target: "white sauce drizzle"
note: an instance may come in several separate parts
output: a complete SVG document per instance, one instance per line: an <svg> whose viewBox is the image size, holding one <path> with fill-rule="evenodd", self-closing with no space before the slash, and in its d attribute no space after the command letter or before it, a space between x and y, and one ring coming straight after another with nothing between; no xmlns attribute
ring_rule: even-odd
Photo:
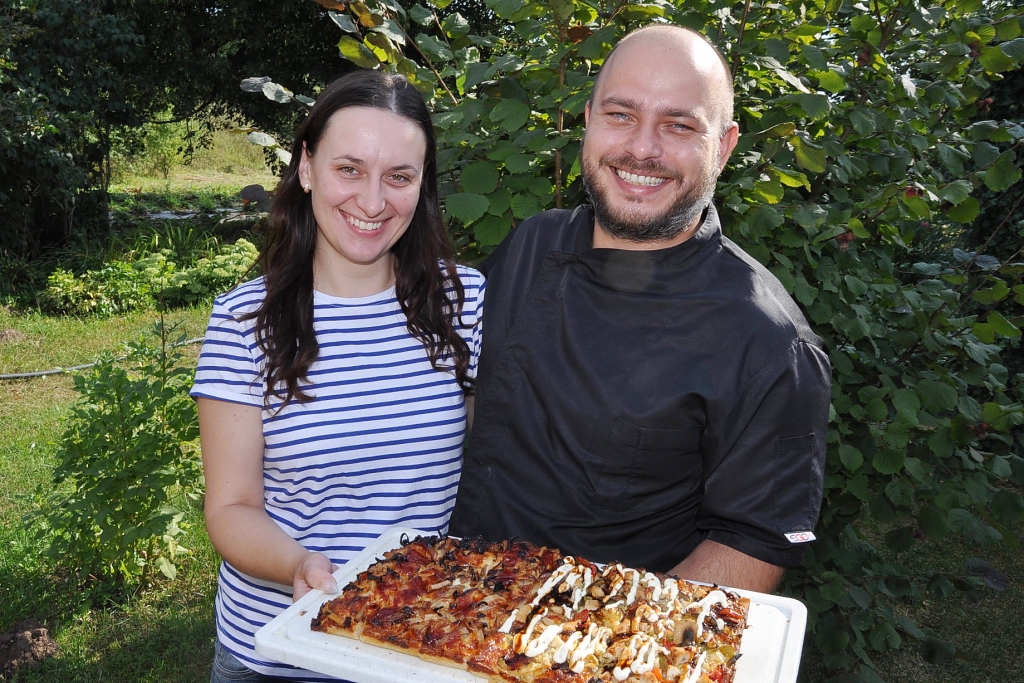
<svg viewBox="0 0 1024 683"><path fill-rule="evenodd" d="M514 610L498 630L499 632L504 633L510 633L511 627L514 623L517 612Z"/></svg>
<svg viewBox="0 0 1024 683"><path fill-rule="evenodd" d="M691 604L686 607L688 612L694 607L699 607L699 613L697 617L697 629L695 637L699 637L703 632L704 619L708 616L713 605L728 605L728 600L725 594L720 590L717 589L712 591L700 601Z"/></svg>
<svg viewBox="0 0 1024 683"><path fill-rule="evenodd" d="M702 670L702 666L707 654L706 652L702 652L693 665L687 677L683 683L695 683L700 677Z"/></svg>
<svg viewBox="0 0 1024 683"><path fill-rule="evenodd" d="M678 582L673 578L668 578L664 584L664 590L667 595L666 601L670 604L678 598Z"/></svg>
<svg viewBox="0 0 1024 683"><path fill-rule="evenodd" d="M543 608L530 622L526 630L523 634L518 634L522 637L517 636L519 639L518 647L515 648L518 652L522 652L529 642L534 629L539 622L547 613L547 608Z"/></svg>
<svg viewBox="0 0 1024 683"><path fill-rule="evenodd" d="M627 570L630 573L633 580L630 587L626 600L626 604L629 605L634 602L641 578L638 571L631 568Z"/></svg>
<svg viewBox="0 0 1024 683"><path fill-rule="evenodd" d="M555 663L561 664L567 661L570 653L574 650L576 645L583 639L583 633L579 631L574 631L569 637L556 651L552 658Z"/></svg>
<svg viewBox="0 0 1024 683"><path fill-rule="evenodd" d="M651 600L656 602L659 601L662 591L662 584L656 575L648 572L643 576L643 583L652 589Z"/></svg>
<svg viewBox="0 0 1024 683"><path fill-rule="evenodd" d="M552 641L561 631L561 626L553 624L546 627L540 636L529 642L523 654L532 658L545 652Z"/></svg>
<svg viewBox="0 0 1024 683"><path fill-rule="evenodd" d="M554 570L554 571L540 588L536 597L530 604L536 607L544 597L550 592L552 588L559 584L563 578L573 570L574 566L568 562L572 558L565 558L567 562Z"/></svg>

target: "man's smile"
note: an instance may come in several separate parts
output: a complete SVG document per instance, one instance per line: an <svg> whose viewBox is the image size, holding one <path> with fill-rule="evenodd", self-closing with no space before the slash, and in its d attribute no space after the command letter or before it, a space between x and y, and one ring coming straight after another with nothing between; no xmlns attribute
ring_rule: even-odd
<svg viewBox="0 0 1024 683"><path fill-rule="evenodd" d="M658 186L668 181L668 178L645 175L641 175L618 168L613 168L619 178L632 185L647 186Z"/></svg>

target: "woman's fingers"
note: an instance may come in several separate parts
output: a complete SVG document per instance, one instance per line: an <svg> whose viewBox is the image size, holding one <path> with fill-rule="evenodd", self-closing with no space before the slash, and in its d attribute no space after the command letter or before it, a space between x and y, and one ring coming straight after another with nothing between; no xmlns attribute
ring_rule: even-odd
<svg viewBox="0 0 1024 683"><path fill-rule="evenodd" d="M318 589L327 594L337 593L338 587L332 573L336 569L327 557L319 553L309 553L296 570L293 582L293 601L297 600L313 589Z"/></svg>

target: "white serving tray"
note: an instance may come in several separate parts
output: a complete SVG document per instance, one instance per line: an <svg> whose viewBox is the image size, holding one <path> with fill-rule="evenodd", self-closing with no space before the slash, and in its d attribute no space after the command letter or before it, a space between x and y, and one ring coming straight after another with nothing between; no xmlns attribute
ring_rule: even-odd
<svg viewBox="0 0 1024 683"><path fill-rule="evenodd" d="M317 615L321 605L334 597L314 589L258 631L255 636L255 650L263 657L358 683L482 683L485 679L467 671L424 661L414 656L360 642L346 637L315 632L310 629L311 619ZM742 656L737 662L734 683L796 683L806 623L806 607L795 599L736 589L729 589L749 598L751 602L740 650ZM408 528L393 527L333 574L340 589L389 550L400 546L402 537L413 538L431 533Z"/></svg>

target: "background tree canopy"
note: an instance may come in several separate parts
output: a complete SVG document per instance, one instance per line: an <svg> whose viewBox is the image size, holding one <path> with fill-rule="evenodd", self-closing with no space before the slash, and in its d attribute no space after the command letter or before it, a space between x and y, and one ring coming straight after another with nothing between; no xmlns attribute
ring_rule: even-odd
<svg viewBox="0 0 1024 683"><path fill-rule="evenodd" d="M204 111L245 115L262 130L250 138L286 155L279 145L323 85L348 67L393 69L413 80L435 110L447 218L462 256L472 259L493 249L518 221L544 209L583 202L577 159L585 104L595 75L614 43L628 31L651 22L669 21L700 30L719 46L734 71L741 139L717 192L725 232L780 277L828 344L835 372L824 507L815 542L786 585L809 605L813 638L829 666L866 681L877 681L872 656L918 640L935 659L955 653L901 614L900 604L1001 583L999 571L976 562L970 577L914 572L903 560L914 545L954 535L1017 546L1005 524L1023 516L1024 375L1020 342L1024 313L1024 185L1021 181L1021 62L1024 57L1023 10L1009 3L956 0L932 6L905 0L785 0L781 2L441 0L399 3L394 0L212 3L77 2L72 10L49 0L8 3L0 52L0 202L10 216L16 196L33 200L0 244L22 250L70 234L80 205L103 176L102 153L113 131L170 109L179 117ZM65 37L54 55L43 55L43 35ZM32 68L58 84L44 86Z"/></svg>

